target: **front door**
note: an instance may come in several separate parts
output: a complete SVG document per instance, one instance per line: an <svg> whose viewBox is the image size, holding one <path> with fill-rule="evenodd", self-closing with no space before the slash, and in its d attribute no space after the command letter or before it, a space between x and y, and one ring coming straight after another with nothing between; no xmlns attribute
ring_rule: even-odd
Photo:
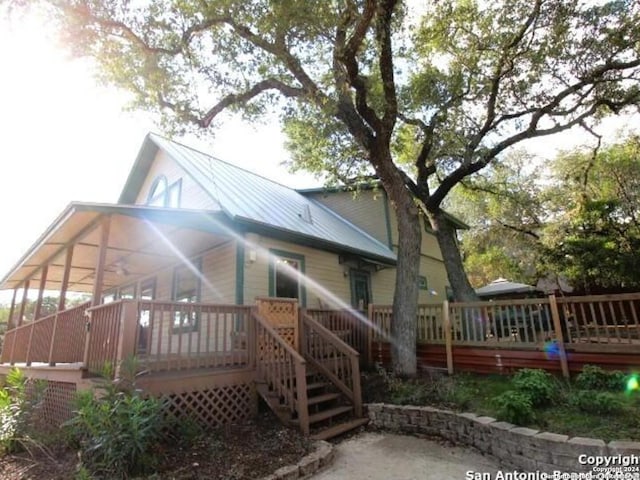
<svg viewBox="0 0 640 480"><path fill-rule="evenodd" d="M352 306L357 309L362 311L367 309L369 304L371 301L371 289L370 291L371 280L370 273L366 271L355 270L351 270L351 288Z"/></svg>

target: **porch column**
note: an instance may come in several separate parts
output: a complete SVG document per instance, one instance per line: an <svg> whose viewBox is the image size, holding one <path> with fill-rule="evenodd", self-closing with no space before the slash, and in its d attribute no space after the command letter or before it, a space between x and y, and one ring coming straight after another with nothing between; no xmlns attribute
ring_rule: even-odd
<svg viewBox="0 0 640 480"><path fill-rule="evenodd" d="M110 229L111 218L108 214L101 219L101 239L98 247L99 249L96 263L95 278L93 289L92 300L91 307L96 306L100 304L103 287L104 272L106 259L106 255L108 244Z"/></svg>
<svg viewBox="0 0 640 480"><path fill-rule="evenodd" d="M39 286L38 297L34 313L34 321L39 319L41 315L41 311L44 291L46 284L48 272L48 266L49 265L45 264L42 269L41 273L41 277Z"/></svg>
<svg viewBox="0 0 640 480"><path fill-rule="evenodd" d="M103 286L104 271L106 259L106 255L110 230L110 225L111 217L108 215L102 217L100 223L101 235L98 249L99 249L96 262L95 277L92 295L91 306L93 307L99 305L101 301L101 297ZM83 364L86 369L89 361L89 352L91 332L91 317L87 324L87 331L85 339L85 345L83 357Z"/></svg>
<svg viewBox="0 0 640 480"><path fill-rule="evenodd" d="M23 292L21 305L18 319L17 326L21 326L23 322L28 292L30 284L30 280L26 280L23 287Z"/></svg>
<svg viewBox="0 0 640 480"><path fill-rule="evenodd" d="M65 308L66 302L66 295L68 287L69 281L74 248L74 245L72 245L67 248L65 260L64 270L62 282L60 291L59 295L59 301L57 310L62 312Z"/></svg>
<svg viewBox="0 0 640 480"><path fill-rule="evenodd" d="M17 294L18 288L16 287L13 292L11 304L8 319L7 328L8 330L13 328L16 326L13 321L13 317L15 312L15 305Z"/></svg>

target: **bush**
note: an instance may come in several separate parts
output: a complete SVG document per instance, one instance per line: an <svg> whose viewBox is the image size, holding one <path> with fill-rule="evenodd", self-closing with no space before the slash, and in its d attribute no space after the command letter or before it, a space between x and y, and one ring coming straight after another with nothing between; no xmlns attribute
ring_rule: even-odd
<svg viewBox="0 0 640 480"><path fill-rule="evenodd" d="M496 409L497 419L520 425L525 425L530 423L535 419L532 401L528 395L518 391L511 390L494 397L493 403Z"/></svg>
<svg viewBox="0 0 640 480"><path fill-rule="evenodd" d="M0 452L10 452L25 448L27 443L37 443L36 438L41 437L37 434L38 428L36 424L38 419L37 412L45 385L45 381L33 381L24 376L23 371L13 367L6 376L5 384L0 390Z"/></svg>
<svg viewBox="0 0 640 480"><path fill-rule="evenodd" d="M570 405L584 412L592 414L612 414L624 412L625 405L621 398L617 395L609 392L580 390L574 391L569 400Z"/></svg>
<svg viewBox="0 0 640 480"><path fill-rule="evenodd" d="M623 391L625 387L626 377L623 372L617 371L604 371L601 367L592 365L585 365L582 370L582 371L576 378L575 382L577 387L583 390L614 391Z"/></svg>
<svg viewBox="0 0 640 480"><path fill-rule="evenodd" d="M164 438L167 424L160 401L153 397L143 397L141 392L133 388L134 382L124 383L132 386L121 390L123 382L108 382L103 388L105 393L99 396L93 391L80 391L76 398L76 415L65 424L72 441L80 449L81 465L94 474L108 478L126 478L130 475L147 473L157 466L159 459L159 446Z"/></svg>
<svg viewBox="0 0 640 480"><path fill-rule="evenodd" d="M513 376L512 383L516 390L528 396L534 406L539 406L551 404L556 393L556 388L554 378L548 373L540 369L521 369Z"/></svg>

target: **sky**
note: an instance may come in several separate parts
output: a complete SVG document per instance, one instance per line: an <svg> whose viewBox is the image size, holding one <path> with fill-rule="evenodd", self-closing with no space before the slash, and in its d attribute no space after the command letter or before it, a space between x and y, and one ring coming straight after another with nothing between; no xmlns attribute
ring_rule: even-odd
<svg viewBox="0 0 640 480"><path fill-rule="evenodd" d="M33 16L15 19L11 24L0 14L0 183L0 279L4 276L40 235L71 201L115 203L145 135L150 131L161 132L151 117L144 113L123 112L128 96L123 92L98 85L93 76L90 62L70 58L56 42L53 34L42 20ZM283 145L284 138L275 122L252 126L230 118L207 145L193 139L183 139L184 143L197 147L213 155L294 188L317 186L318 182L309 175L291 175L281 164L288 157ZM532 142L526 147L541 156L550 157L559 149L568 149L584 140L584 133L577 133L554 139L545 139ZM606 130L611 132L623 124L624 120L613 120ZM0 292L0 304L10 301L10 292Z"/></svg>

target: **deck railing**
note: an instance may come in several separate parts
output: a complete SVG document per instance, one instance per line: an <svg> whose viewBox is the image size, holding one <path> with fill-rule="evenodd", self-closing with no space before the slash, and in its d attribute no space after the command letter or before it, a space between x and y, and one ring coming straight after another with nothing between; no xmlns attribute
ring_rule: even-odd
<svg viewBox="0 0 640 480"><path fill-rule="evenodd" d="M141 365L148 371L167 370L178 370L192 368L240 368L248 366L251 359L248 346L249 336L249 321L251 310L250 306L151 301L140 301L137 308L138 326L135 353Z"/></svg>
<svg viewBox="0 0 640 480"><path fill-rule="evenodd" d="M306 363L303 357L286 341L281 337L265 318L254 311L253 317L255 321L256 343L256 364L258 380L266 382L269 390L279 397L282 403L292 414L296 414L303 434L309 435L309 417L307 400Z"/></svg>
<svg viewBox="0 0 640 480"><path fill-rule="evenodd" d="M103 373L106 365L117 366L120 358L118 350L118 346L121 334L121 324L124 318L123 311L127 301L119 301L111 303L97 306L91 308L87 311L90 317L84 361L85 367L90 373L97 374Z"/></svg>
<svg viewBox="0 0 640 480"><path fill-rule="evenodd" d="M489 343L501 343L510 342L519 346L534 346L554 338L555 334L549 298L528 299L450 303L450 315L453 343L459 345L485 345Z"/></svg>
<svg viewBox="0 0 640 480"><path fill-rule="evenodd" d="M417 314L416 325L417 342L444 343L443 316L443 305L440 303L433 303L429 304L419 304ZM379 305L375 304L370 306L369 316L372 330L371 335L372 340L376 342L386 342L391 336L391 321L393 314L393 309L391 305Z"/></svg>
<svg viewBox="0 0 640 480"><path fill-rule="evenodd" d="M640 293L576 297L558 297L557 302L560 316L566 326L567 332L565 340L570 343L575 344L576 349L598 348L599 345L636 345L640 350Z"/></svg>
<svg viewBox="0 0 640 480"><path fill-rule="evenodd" d="M368 341L369 319L366 312L354 310L306 309L303 312L336 335L358 352L366 352Z"/></svg>
<svg viewBox="0 0 640 480"><path fill-rule="evenodd" d="M82 362L85 345L86 325L87 319L85 313L90 303L84 303L73 308L50 315L20 326L6 332L2 354L0 358L1 363L24 363L28 365L35 363L47 363L54 366L56 362L63 362L67 363Z"/></svg>
<svg viewBox="0 0 640 480"><path fill-rule="evenodd" d="M327 328L307 314L302 314L301 318L302 340L301 349L303 356L312 365L331 380L354 405L354 410L357 417L362 417L362 403L359 362L359 353L342 340L338 338Z"/></svg>

